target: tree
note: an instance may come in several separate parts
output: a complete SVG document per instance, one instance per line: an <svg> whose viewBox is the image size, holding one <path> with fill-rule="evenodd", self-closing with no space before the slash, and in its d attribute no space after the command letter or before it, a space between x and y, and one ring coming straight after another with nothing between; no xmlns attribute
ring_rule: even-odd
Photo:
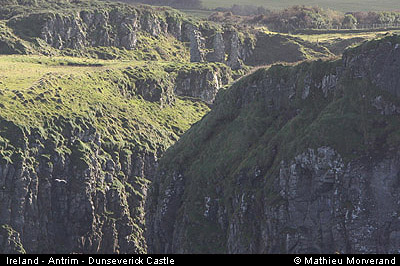
<svg viewBox="0 0 400 266"><path fill-rule="evenodd" d="M357 19L351 14L346 14L343 20L342 24L342 28L349 29L355 29L357 24Z"/></svg>
<svg viewBox="0 0 400 266"><path fill-rule="evenodd" d="M201 0L125 0L125 2L134 2L152 5L165 6L170 6L175 8L192 9L198 9L202 7Z"/></svg>

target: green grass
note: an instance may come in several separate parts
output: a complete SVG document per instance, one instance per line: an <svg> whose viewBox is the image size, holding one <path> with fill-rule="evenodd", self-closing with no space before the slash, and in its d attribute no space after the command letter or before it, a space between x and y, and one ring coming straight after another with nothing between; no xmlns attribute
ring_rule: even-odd
<svg viewBox="0 0 400 266"><path fill-rule="evenodd" d="M336 55L340 54L347 48L361 43L364 41L372 40L377 38L381 38L387 35L394 34L399 34L400 30L393 30L369 31L356 32L349 30L341 30L340 32L328 33L324 33L323 29L322 31L317 31L313 34L297 34L279 33L268 30L266 27L257 27L256 29L269 35L286 36L289 38L295 38L303 41L312 45L316 45L321 48L323 47L327 49L332 53ZM314 59L326 57L326 55L318 55L315 51L309 50L304 50L305 54L309 54L311 60L313 57ZM305 47L306 49L311 47ZM279 50L276 54L274 55L278 54Z"/></svg>
<svg viewBox="0 0 400 266"><path fill-rule="evenodd" d="M28 56L14 55L0 55L0 89L27 89L40 80L40 78L46 75L59 75L78 74L88 72L95 72L104 70L108 68L117 67L127 67L133 63L128 61L124 62L111 60L102 60L83 58L69 57L55 56L57 57L38 56L32 55ZM136 62L136 64L143 64L143 62Z"/></svg>
<svg viewBox="0 0 400 266"><path fill-rule="evenodd" d="M343 32L339 33L314 34L296 34L291 36L302 38L301 39L311 42L334 42L339 39L343 40L355 38L361 38L366 40L370 40L378 37L382 37L389 32L392 33L400 33L400 31L390 31L384 30L376 32L372 32L348 33L344 30Z"/></svg>
<svg viewBox="0 0 400 266"><path fill-rule="evenodd" d="M263 6L269 9L283 9L294 5L298 5L319 6L325 8L329 8L345 12L348 11L375 11L396 10L400 9L398 0L383 0L379 1L371 0L222 0L218 1L208 0L202 0L203 4L206 8L229 7L235 4L244 5L248 5Z"/></svg>
<svg viewBox="0 0 400 266"><path fill-rule="evenodd" d="M396 34L400 33L400 31L388 31L366 32L361 32L357 33L343 31L339 33L313 34L297 34L292 36L314 44L320 46L322 46L329 50L332 54L338 55L342 54L345 49L356 46L365 41L369 41L374 39L381 38L389 34Z"/></svg>
<svg viewBox="0 0 400 266"><path fill-rule="evenodd" d="M50 58L39 56L0 56L0 101L1 105L0 114L1 118L27 128L42 127L46 121L51 120L56 117L64 117L72 120L80 118L89 120L102 133L115 139L125 139L134 144L138 144L153 150L159 145L169 146L194 122L201 118L209 109L204 103L197 101L177 98L174 103L162 108L159 102L148 102L133 93L129 98L120 91L128 90L135 78L125 74L127 67L137 66L139 72L144 70L143 65L150 66L145 62L122 62L62 57ZM158 72L153 72L154 79Z"/></svg>

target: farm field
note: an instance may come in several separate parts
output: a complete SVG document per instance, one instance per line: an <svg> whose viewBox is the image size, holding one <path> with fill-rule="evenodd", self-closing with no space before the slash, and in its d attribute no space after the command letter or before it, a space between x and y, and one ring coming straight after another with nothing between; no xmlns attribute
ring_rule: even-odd
<svg viewBox="0 0 400 266"><path fill-rule="evenodd" d="M398 0L383 0L379 1L373 0L221 0L217 1L209 0L202 0L203 4L206 8L229 7L235 4L242 5L248 5L263 6L269 9L283 9L295 5L300 5L319 6L325 8L330 8L336 10L345 12L348 11L389 11L400 10L400 4Z"/></svg>
<svg viewBox="0 0 400 266"><path fill-rule="evenodd" d="M293 35L293 36L301 38L306 41L313 42L318 42L316 43L323 41L323 42L336 40L339 39L364 38L362 39L373 39L379 37L381 37L387 33L387 31L381 31L383 32L352 33L324 34L317 34L313 35L299 34ZM392 33L400 34L400 31L394 31Z"/></svg>

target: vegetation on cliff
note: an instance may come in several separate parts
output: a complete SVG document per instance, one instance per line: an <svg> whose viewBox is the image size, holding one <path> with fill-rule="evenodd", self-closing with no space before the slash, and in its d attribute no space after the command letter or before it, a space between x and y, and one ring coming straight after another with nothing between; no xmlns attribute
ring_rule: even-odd
<svg viewBox="0 0 400 266"><path fill-rule="evenodd" d="M400 44L398 35L367 43L346 52L342 60L306 62L294 66L276 65L269 68L263 68L243 78L218 95L214 108L198 123L182 136L178 142L166 152L161 161L158 174L150 195L150 220L154 221L151 226L154 234L150 240L155 252L193 252L197 253L244 252L291 252L305 247L311 248L306 240L304 247L293 245L293 250L288 250L284 243L289 235L294 238L299 235L310 235L300 227L285 232L285 220L276 228L280 213L291 206L286 204L292 199L283 197L282 179L285 171L284 165L302 154L327 147L337 152L341 159L340 163L349 166L362 158L379 158L390 151L394 151L399 147L400 123L397 109L400 103L396 90L398 65L395 60L400 56L398 48ZM310 171L304 166L297 172L299 179L311 178L312 166ZM320 245L325 241L318 238L311 243L326 252L333 251ZM288 183L291 193L300 197L295 190L301 188ZM275 212L269 217L266 212L272 208ZM166 238L172 239L168 246L164 245ZM316 191L315 198L325 194ZM267 221L256 218L265 215ZM346 252L357 250L357 246L353 247ZM385 81L378 78L385 74ZM266 230L264 235L260 235L261 230ZM301 165L308 163L305 158ZM176 222L180 228L173 227ZM283 242L275 243L279 238Z"/></svg>

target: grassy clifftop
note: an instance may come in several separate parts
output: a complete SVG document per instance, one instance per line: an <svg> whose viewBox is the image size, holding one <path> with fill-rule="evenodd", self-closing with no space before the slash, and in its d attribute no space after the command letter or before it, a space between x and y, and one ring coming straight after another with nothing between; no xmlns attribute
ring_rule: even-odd
<svg viewBox="0 0 400 266"><path fill-rule="evenodd" d="M143 100L141 95L135 94L133 83L142 78L146 83L147 75L154 75L151 77L160 83L160 90L162 89L167 73L160 68L158 72L154 72L154 68L144 68L144 62L130 63L122 63L115 61L105 61L70 58L63 57L59 58L12 56L3 56L0 63L1 73L8 73L0 78L0 99L2 107L0 114L2 118L25 127L41 127L45 121L57 116L62 116L73 121L77 117L89 120L104 133L115 138L121 138L138 143L144 142L142 138L148 138L157 131L159 135L154 141L159 144L164 142L167 147L180 133L188 129L189 125L198 119L208 111L208 107L200 101L177 99L173 103L162 108L159 102L150 102ZM139 77L130 76L128 66L135 66ZM156 143L152 143L153 148Z"/></svg>

